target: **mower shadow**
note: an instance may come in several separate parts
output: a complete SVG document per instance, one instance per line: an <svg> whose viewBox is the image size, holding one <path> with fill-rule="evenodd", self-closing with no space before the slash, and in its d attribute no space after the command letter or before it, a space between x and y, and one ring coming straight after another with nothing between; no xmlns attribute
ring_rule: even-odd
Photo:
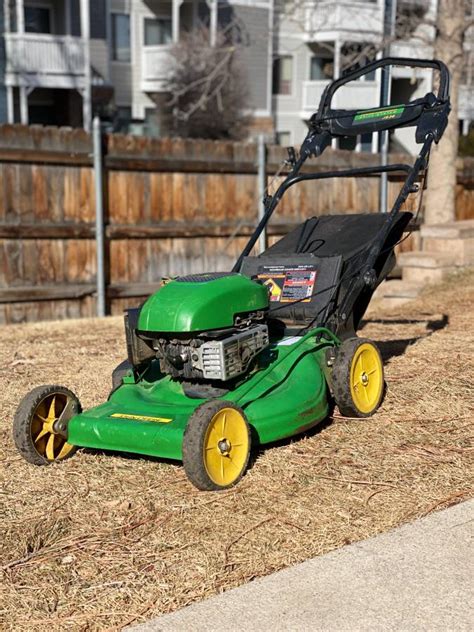
<svg viewBox="0 0 474 632"><path fill-rule="evenodd" d="M372 324L377 324L390 326L393 325L409 325L426 324L426 331L421 335L400 339L380 340L376 340L377 345L380 350L384 363L392 358L403 355L407 348L419 340L429 337L435 332L444 329L449 323L449 317L446 313L432 319L429 314L426 318L401 318L395 319L385 318L370 318L362 323L360 329L363 330L365 326Z"/></svg>
<svg viewBox="0 0 474 632"><path fill-rule="evenodd" d="M325 418L314 426L302 432L280 440L262 445L252 435L252 443L253 447L251 453L247 469L251 469L261 455L269 449L286 446L296 441L315 436L333 424L333 416L334 406L331 402L330 410Z"/></svg>
<svg viewBox="0 0 474 632"><path fill-rule="evenodd" d="M252 431L252 448L247 469L251 469L259 457L268 449L285 446L295 441L314 436L331 425L333 421L333 407L332 403L327 417L313 427L295 435L261 446ZM144 461L166 465L171 465L177 467L182 468L182 463L176 460L136 453L106 450L91 448L84 448L80 450L86 454L97 455L101 455L111 457L115 456L130 461Z"/></svg>
<svg viewBox="0 0 474 632"><path fill-rule="evenodd" d="M86 454L97 455L101 455L109 457L119 457L123 459L135 461L142 460L163 464L178 466L181 466L181 462L175 460L162 457L157 457L150 455L128 452L117 451L94 448L83 448L80 450Z"/></svg>

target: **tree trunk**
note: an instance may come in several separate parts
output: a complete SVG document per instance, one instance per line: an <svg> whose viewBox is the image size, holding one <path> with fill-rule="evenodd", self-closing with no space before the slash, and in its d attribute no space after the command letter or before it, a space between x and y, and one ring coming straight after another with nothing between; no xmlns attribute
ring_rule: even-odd
<svg viewBox="0 0 474 632"><path fill-rule="evenodd" d="M438 6L437 33L434 49L434 57L443 61L447 64L451 77L451 112L449 116L447 128L439 145L433 147L430 160L428 180L428 187L424 212L425 222L429 224L450 222L455 220L456 178L456 161L458 153L459 130L458 115L458 99L463 63L463 50L464 2L457 0L439 0Z"/></svg>

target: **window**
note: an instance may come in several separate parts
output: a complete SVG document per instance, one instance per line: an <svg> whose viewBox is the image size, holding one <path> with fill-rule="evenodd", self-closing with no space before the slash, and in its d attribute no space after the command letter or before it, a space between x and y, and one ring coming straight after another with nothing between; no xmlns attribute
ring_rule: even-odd
<svg viewBox="0 0 474 632"><path fill-rule="evenodd" d="M277 144L282 146L287 147L291 145L291 132L287 131L278 131L276 134L276 140Z"/></svg>
<svg viewBox="0 0 474 632"><path fill-rule="evenodd" d="M132 117L132 110L130 106L118 106L116 110L117 116L118 119L122 121L130 121Z"/></svg>
<svg viewBox="0 0 474 632"><path fill-rule="evenodd" d="M90 2L90 35L91 39L107 39L107 22L108 18L107 5L108 4L106 0L93 1ZM65 5L72 0L66 0ZM70 13L75 13L75 9Z"/></svg>
<svg viewBox="0 0 474 632"><path fill-rule="evenodd" d="M116 109L114 124L114 132L127 134L129 130L129 126L132 118L132 110L130 106L118 106Z"/></svg>
<svg viewBox="0 0 474 632"><path fill-rule="evenodd" d="M283 57L276 58L273 63L273 94L286 95L290 95L292 92L293 66L293 58L290 56L281 56Z"/></svg>
<svg viewBox="0 0 474 632"><path fill-rule="evenodd" d="M320 55L311 57L310 68L310 80L315 81L333 79L334 65L332 56L318 56Z"/></svg>
<svg viewBox="0 0 474 632"><path fill-rule="evenodd" d="M25 31L31 33L51 33L51 9L44 7L33 7L25 6L24 9L25 27Z"/></svg>
<svg viewBox="0 0 474 632"><path fill-rule="evenodd" d="M127 14L113 13L112 16L112 59L116 61L125 62L131 62L130 37L130 16Z"/></svg>
<svg viewBox="0 0 474 632"><path fill-rule="evenodd" d="M168 44L172 42L172 26L171 19L165 18L154 19L150 18L145 18L144 23L144 42L145 46L155 46Z"/></svg>

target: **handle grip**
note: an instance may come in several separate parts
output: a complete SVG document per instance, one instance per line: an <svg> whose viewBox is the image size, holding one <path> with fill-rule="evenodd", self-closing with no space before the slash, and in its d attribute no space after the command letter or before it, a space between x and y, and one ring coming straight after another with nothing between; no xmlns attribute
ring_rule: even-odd
<svg viewBox="0 0 474 632"><path fill-rule="evenodd" d="M317 119L322 119L331 109L331 102L335 92L342 86L376 70L388 66L404 66L416 68L431 68L440 72L440 83L437 96L438 101L444 102L448 100L449 96L449 72L447 66L441 61L436 59L432 60L405 58L387 57L382 59L372 62L359 69L352 71L340 78L333 81L327 86L322 95L317 115Z"/></svg>

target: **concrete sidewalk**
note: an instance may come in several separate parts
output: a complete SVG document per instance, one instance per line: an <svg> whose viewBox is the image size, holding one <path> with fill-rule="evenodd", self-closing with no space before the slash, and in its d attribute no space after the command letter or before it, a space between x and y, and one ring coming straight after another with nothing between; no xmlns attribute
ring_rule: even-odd
<svg viewBox="0 0 474 632"><path fill-rule="evenodd" d="M134 628L134 632L169 631L209 631L213 630L240 631L320 630L328 632L355 631L474 631L474 567L473 563L474 499L376 537L345 547L266 577Z"/></svg>

